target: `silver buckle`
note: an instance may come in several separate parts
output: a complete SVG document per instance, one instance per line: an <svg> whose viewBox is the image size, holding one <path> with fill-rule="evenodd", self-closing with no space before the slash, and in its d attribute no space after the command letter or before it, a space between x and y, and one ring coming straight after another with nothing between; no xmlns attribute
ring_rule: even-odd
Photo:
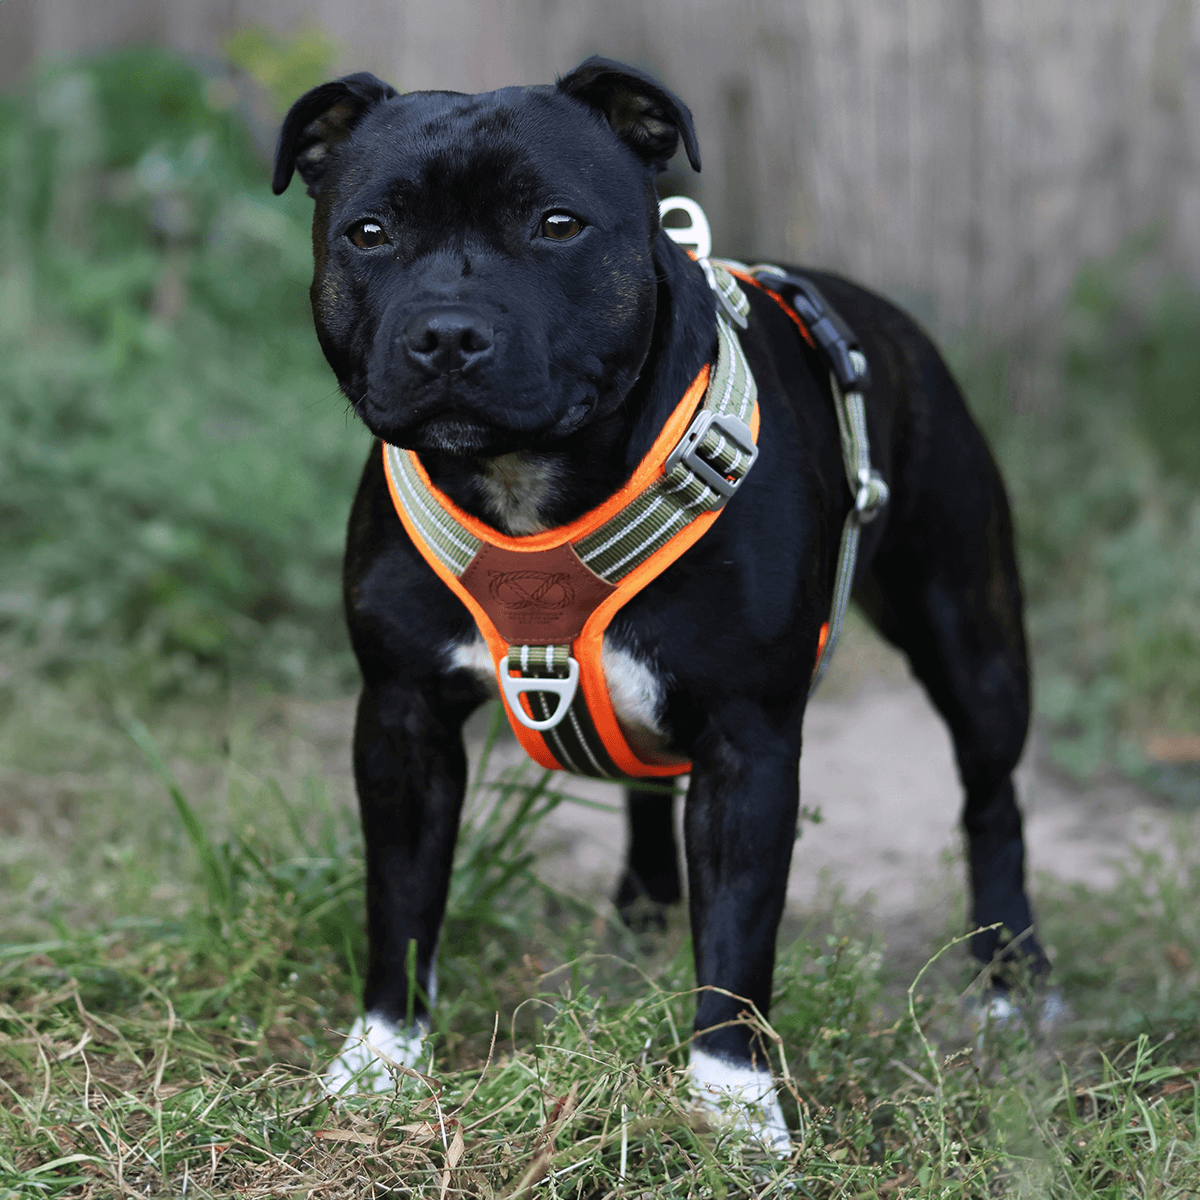
<svg viewBox="0 0 1200 1200"><path fill-rule="evenodd" d="M880 474L874 469L862 468L858 473L859 486L855 499L855 511L861 524L871 523L889 500L890 490Z"/></svg>
<svg viewBox="0 0 1200 1200"><path fill-rule="evenodd" d="M688 216L689 224L685 227L663 227L663 232L673 241L685 247L693 247L699 260L706 260L711 253L712 241L709 222L700 205L689 197L673 196L660 201L659 207L660 221L669 213L682 210Z"/></svg>
<svg viewBox="0 0 1200 1200"><path fill-rule="evenodd" d="M739 418L731 414L718 414L709 409L701 409L664 464L664 473L668 473L681 462L702 482L716 494L705 511L711 511L722 508L749 472L759 453L749 426ZM748 458L738 478L730 480L701 457L698 448L701 441L710 428L714 426Z"/></svg>

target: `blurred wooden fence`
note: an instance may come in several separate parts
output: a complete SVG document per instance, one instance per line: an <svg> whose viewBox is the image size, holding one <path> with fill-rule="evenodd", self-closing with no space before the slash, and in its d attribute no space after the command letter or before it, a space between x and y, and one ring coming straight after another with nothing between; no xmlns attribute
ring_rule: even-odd
<svg viewBox="0 0 1200 1200"><path fill-rule="evenodd" d="M1112 253L1132 234L1156 225L1161 231L1160 268L1200 276L1200 21L1187 0L860 0L604 0L144 0L0 0L0 83L15 81L37 57L151 39L194 53L213 54L235 28L258 22L287 33L316 22L338 39L344 69L371 68L402 88L485 89L510 83L546 81L597 51L651 68L686 99L697 119L706 170L697 179L676 166L667 184L698 196L714 220L717 251L750 257L775 256L836 267L900 298L942 330L974 322L996 330L1029 328L1062 297L1083 260Z"/></svg>

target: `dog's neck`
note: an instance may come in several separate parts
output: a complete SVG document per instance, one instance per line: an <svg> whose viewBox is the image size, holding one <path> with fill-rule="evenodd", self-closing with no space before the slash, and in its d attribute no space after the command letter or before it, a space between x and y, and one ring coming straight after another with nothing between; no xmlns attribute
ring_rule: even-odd
<svg viewBox="0 0 1200 1200"><path fill-rule="evenodd" d="M522 536L568 523L603 502L627 481L702 366L714 358L716 341L715 300L700 271L672 241L661 235L654 250L658 288L652 349L632 389L618 408L553 444L489 458L468 458L439 452L420 455L433 483L460 507L505 534Z"/></svg>

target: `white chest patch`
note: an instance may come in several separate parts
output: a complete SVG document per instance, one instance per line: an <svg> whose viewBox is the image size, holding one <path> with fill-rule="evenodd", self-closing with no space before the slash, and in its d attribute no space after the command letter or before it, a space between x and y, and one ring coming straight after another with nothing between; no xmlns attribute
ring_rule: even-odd
<svg viewBox="0 0 1200 1200"><path fill-rule="evenodd" d="M630 745L636 751L651 751L663 748L666 738L662 723L663 689L661 679L641 658L605 636L602 649L602 666L615 712ZM499 694L495 669L483 638L477 631L469 642L452 642L446 650L453 667L471 672L495 699Z"/></svg>
<svg viewBox="0 0 1200 1200"><path fill-rule="evenodd" d="M540 509L553 497L560 475L560 466L553 458L521 452L515 452L486 460L486 468L475 477L486 508L499 529L511 535L521 536L543 531L546 527L540 516Z"/></svg>

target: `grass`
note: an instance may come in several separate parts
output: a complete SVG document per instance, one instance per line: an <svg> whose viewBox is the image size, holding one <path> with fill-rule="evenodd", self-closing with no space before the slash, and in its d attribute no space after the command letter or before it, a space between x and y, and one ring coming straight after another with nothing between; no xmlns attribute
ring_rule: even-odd
<svg viewBox="0 0 1200 1200"><path fill-rule="evenodd" d="M840 906L781 950L771 1024L747 1013L764 1038L797 1140L792 1162L779 1163L693 1114L683 1076L693 1003L690 950L680 913L662 937L636 942L593 905L552 892L532 871L538 820L570 797L530 767L477 771L455 868L430 1062L393 1093L330 1108L316 1079L354 1018L361 960L361 850L343 782L323 769L295 702L246 696L217 720L211 708L181 700L145 725L113 713L93 734L63 785L107 794L103 812L63 809L78 829L37 839L38 852L0 872L10 942L0 953L0 1196L196 1195L658 1196L803 1194L815 1197L1190 1196L1200 1187L1199 1108L1200 863L1192 824L1182 825L1174 848L1141 854L1108 891L1040 882L1039 910L1076 1018L1049 1041L1018 1030L990 1032L977 1050L958 1000L971 975L958 946L914 978L901 978L855 914ZM47 714L32 692L8 725L14 741ZM58 761L54 745L26 747L28 777ZM113 814L105 866L76 856L101 853L91 840ZM64 879L60 895L27 886L29 870ZM60 706L63 689L40 684Z"/></svg>

